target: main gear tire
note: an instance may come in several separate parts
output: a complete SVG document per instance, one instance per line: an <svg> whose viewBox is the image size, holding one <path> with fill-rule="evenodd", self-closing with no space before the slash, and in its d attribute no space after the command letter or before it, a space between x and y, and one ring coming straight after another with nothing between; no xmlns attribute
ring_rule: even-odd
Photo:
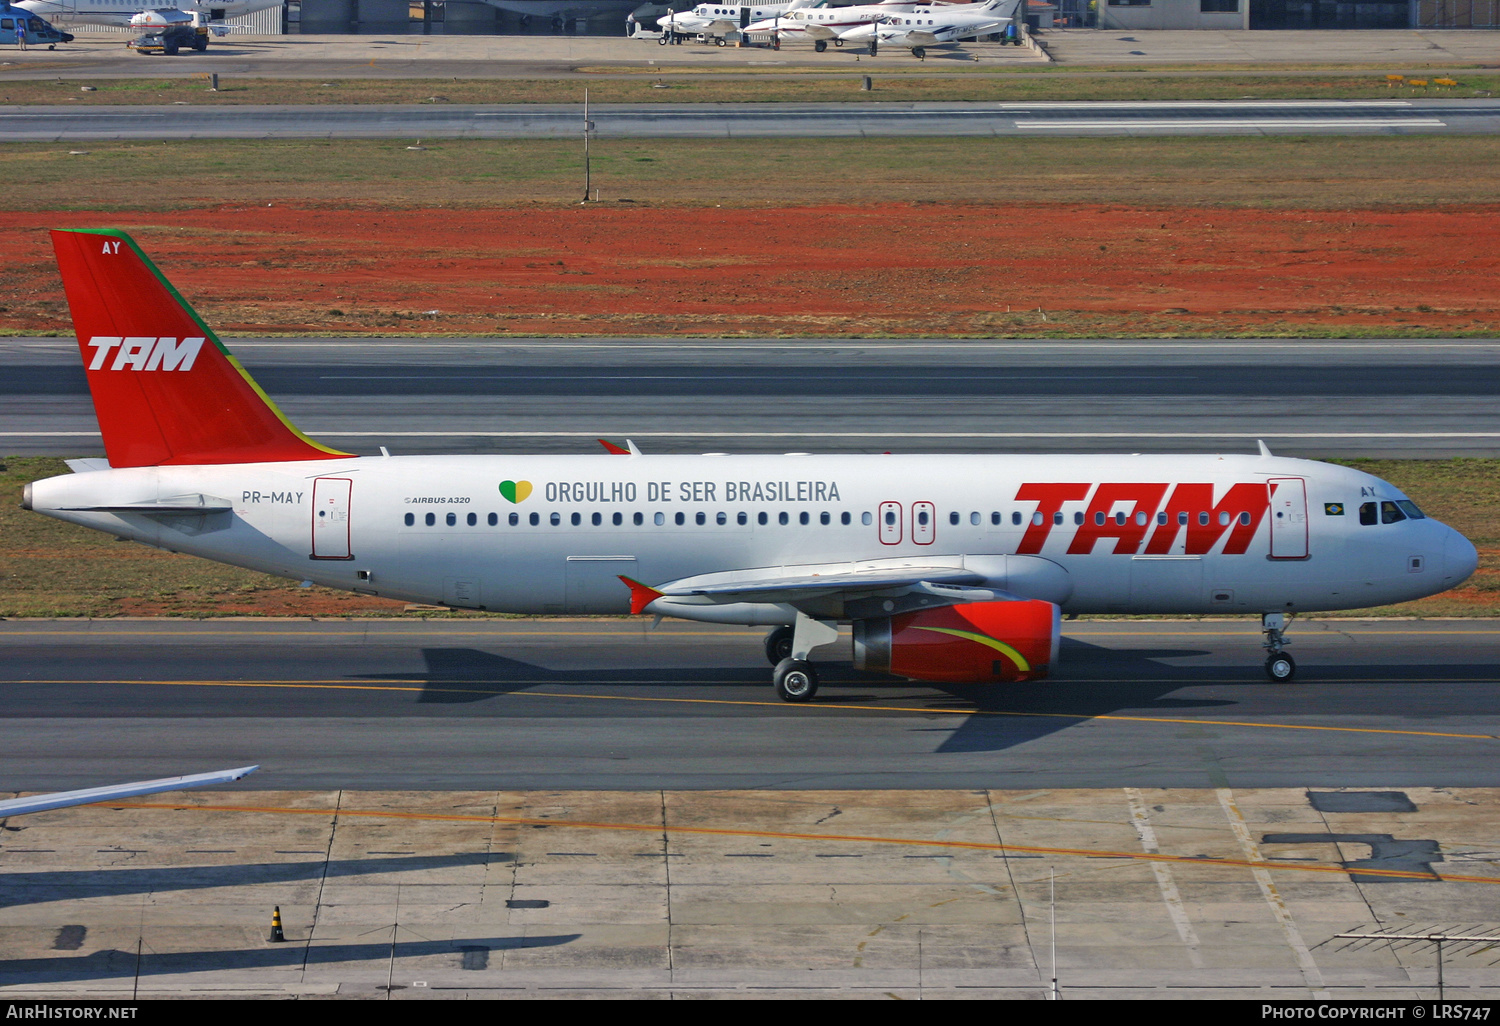
<svg viewBox="0 0 1500 1026"><path fill-rule="evenodd" d="M790 626L780 626L769 632L764 641L766 654L768 661L773 667L779 665L782 661L791 658L794 635L794 628Z"/></svg>
<svg viewBox="0 0 1500 1026"><path fill-rule="evenodd" d="M1265 670L1268 677L1273 683L1285 683L1292 680L1296 672L1296 664L1292 657L1284 652L1274 653L1267 658L1265 665Z"/></svg>
<svg viewBox="0 0 1500 1026"><path fill-rule="evenodd" d="M773 676L773 681L777 694L783 701L797 703L812 701L818 691L818 678L816 672L808 662L788 658L783 660L776 666Z"/></svg>
<svg viewBox="0 0 1500 1026"><path fill-rule="evenodd" d="M814 43L815 52L819 53L826 52L828 44L826 40L816 40Z"/></svg>

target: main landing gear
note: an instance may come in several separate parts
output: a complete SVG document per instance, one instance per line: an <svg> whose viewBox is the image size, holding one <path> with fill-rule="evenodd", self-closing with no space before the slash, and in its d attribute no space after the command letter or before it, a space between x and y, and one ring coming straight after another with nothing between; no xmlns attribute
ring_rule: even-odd
<svg viewBox="0 0 1500 1026"><path fill-rule="evenodd" d="M825 52L828 44L826 40L819 39L814 41L814 48L815 52L820 53Z"/></svg>
<svg viewBox="0 0 1500 1026"><path fill-rule="evenodd" d="M779 697L786 702L807 702L814 698L818 689L818 676L808 657L812 649L835 641L838 636L837 625L799 613L795 625L777 627L768 634L765 640L766 657L774 665L773 684Z"/></svg>
<svg viewBox="0 0 1500 1026"><path fill-rule="evenodd" d="M1269 653L1265 663L1265 670L1271 682L1280 683L1288 682L1295 676L1296 664L1292 657L1284 651L1284 646L1289 643L1284 634L1288 621L1287 615L1283 613L1265 613L1262 617L1262 631L1265 637L1264 646Z"/></svg>

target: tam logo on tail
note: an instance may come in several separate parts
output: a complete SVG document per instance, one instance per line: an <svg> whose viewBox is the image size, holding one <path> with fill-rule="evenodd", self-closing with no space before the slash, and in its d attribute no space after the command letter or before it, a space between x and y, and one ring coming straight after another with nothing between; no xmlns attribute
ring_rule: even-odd
<svg viewBox="0 0 1500 1026"><path fill-rule="evenodd" d="M102 370L111 351L117 354L108 369L114 371L129 369L138 371L142 370L191 371L204 341L204 337L155 337L93 336L87 344L96 351L88 370L93 371Z"/></svg>
<svg viewBox="0 0 1500 1026"><path fill-rule="evenodd" d="M53 231L52 238L106 452L112 468L326 460L349 455L313 441L293 427L205 323L125 233L107 229Z"/></svg>

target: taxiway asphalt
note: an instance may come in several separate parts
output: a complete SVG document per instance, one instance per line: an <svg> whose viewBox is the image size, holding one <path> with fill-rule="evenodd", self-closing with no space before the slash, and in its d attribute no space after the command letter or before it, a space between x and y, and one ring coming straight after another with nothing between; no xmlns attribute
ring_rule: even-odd
<svg viewBox="0 0 1500 1026"><path fill-rule="evenodd" d="M847 668L847 640L825 649L824 686L815 703L791 706L775 699L757 630L672 622L654 631L642 620L383 621L13 621L0 624L0 777L9 789L60 789L254 763L263 767L245 787L257 789L886 789L1155 787L1500 786L1500 626L1491 621L1301 621L1290 634L1300 667L1296 684L1274 686L1263 677L1257 625L1251 621L1083 621L1067 624L1059 673L1046 683L1003 687L934 686L855 674Z"/></svg>
<svg viewBox="0 0 1500 1026"><path fill-rule="evenodd" d="M374 454L382 444L398 454L497 452L594 452L598 437L633 440L650 452L1251 452L1262 437L1280 454L1315 457L1500 455L1500 344L1492 340L1067 342L602 339L232 339L232 350L300 429L347 451ZM100 453L98 430L73 339L0 339L0 454L78 456Z"/></svg>
<svg viewBox="0 0 1500 1026"><path fill-rule="evenodd" d="M970 103L596 104L589 109L596 136L603 138L704 138L803 137L1104 136L1329 134L1500 133L1500 99L1384 99L1352 100ZM582 104L457 105L336 105L270 106L0 106L0 135L13 141L70 142L179 139L554 138L582 136Z"/></svg>

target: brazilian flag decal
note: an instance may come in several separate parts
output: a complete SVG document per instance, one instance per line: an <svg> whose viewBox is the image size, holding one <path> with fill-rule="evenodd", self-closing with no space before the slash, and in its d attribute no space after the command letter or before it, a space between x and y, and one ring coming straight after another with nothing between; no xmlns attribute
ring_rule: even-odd
<svg viewBox="0 0 1500 1026"><path fill-rule="evenodd" d="M1332 516L1340 516L1344 515L1344 504L1336 502L1324 503L1325 515Z"/></svg>

